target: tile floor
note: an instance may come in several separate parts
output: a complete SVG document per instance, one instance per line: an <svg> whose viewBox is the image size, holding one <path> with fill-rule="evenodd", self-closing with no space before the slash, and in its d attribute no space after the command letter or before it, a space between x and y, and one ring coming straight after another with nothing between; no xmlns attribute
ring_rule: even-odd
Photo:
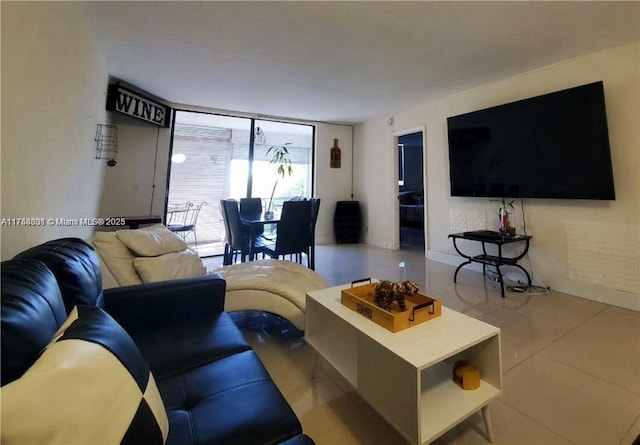
<svg viewBox="0 0 640 445"><path fill-rule="evenodd" d="M423 251L391 251L363 245L317 246L316 270L331 286L367 277L394 280L413 280L419 284L422 291L441 300L444 305L499 327L502 331L503 393L490 407L495 439L493 444L516 445L588 444L599 445L630 445L640 433L640 313L552 291L547 295L508 294L503 300L496 285L483 279L480 273L462 269L458 277L458 284L453 284L453 266L424 260ZM315 355L299 333L287 321L261 313L237 313L234 317L300 419L306 432L320 445L362 445L406 444L405 440L366 404L328 364L322 363L314 381L311 376ZM481 415L477 413L438 439L434 444L487 444ZM207 260L212 266L219 260Z"/></svg>

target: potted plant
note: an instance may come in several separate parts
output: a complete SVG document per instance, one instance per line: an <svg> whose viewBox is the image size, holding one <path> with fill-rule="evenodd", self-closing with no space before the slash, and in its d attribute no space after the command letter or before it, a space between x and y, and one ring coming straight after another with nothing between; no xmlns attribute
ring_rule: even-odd
<svg viewBox="0 0 640 445"><path fill-rule="evenodd" d="M284 144L272 146L267 150L266 154L271 156L270 164L277 165L277 177L272 190L265 216L266 219L273 219L272 203L276 188L280 180L285 178L287 175L291 176L293 172L292 164L289 158L289 152L286 146L292 144L288 142Z"/></svg>
<svg viewBox="0 0 640 445"><path fill-rule="evenodd" d="M512 209L514 209L514 200L509 201L504 196L500 201L501 205L498 212L499 218L499 231L504 234L508 234L510 236L515 236L515 228L511 226L509 218Z"/></svg>

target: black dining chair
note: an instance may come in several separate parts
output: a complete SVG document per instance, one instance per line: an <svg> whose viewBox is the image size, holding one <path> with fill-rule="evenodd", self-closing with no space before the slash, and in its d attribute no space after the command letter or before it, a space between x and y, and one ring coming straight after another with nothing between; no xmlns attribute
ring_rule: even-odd
<svg viewBox="0 0 640 445"><path fill-rule="evenodd" d="M316 225L318 217L320 204L320 198L310 198L311 206L311 213L310 236L310 243L308 253L308 267L313 270L315 270L315 233Z"/></svg>
<svg viewBox="0 0 640 445"><path fill-rule="evenodd" d="M249 234L242 224L240 216L238 202L234 199L225 199L220 201L220 207L224 222L226 232L225 241L225 250L223 258L223 265L228 265L233 264L236 260L239 253L240 259L243 263L249 253Z"/></svg>
<svg viewBox="0 0 640 445"><path fill-rule="evenodd" d="M262 198L240 198L240 214L242 218L247 219L259 219L262 215L263 208L262 207Z"/></svg>
<svg viewBox="0 0 640 445"><path fill-rule="evenodd" d="M261 219L263 210L261 198L240 198L240 216L242 219L253 220ZM255 235L258 236L264 234L264 224L259 227L255 227L252 229L256 231Z"/></svg>
<svg viewBox="0 0 640 445"><path fill-rule="evenodd" d="M290 260L294 254L297 262L302 263L302 254L307 255L307 262L309 265L309 250L311 243L311 235L310 230L312 223L311 201L287 201L283 203L281 216L278 224L277 224L275 240L268 239L263 236L257 238L255 244L254 251L273 258L285 257L289 254Z"/></svg>

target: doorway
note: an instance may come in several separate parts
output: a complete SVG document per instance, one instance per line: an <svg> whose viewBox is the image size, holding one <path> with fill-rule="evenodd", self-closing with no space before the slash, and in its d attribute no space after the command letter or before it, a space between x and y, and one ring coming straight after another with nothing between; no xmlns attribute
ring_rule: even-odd
<svg viewBox="0 0 640 445"><path fill-rule="evenodd" d="M400 135L396 139L398 158L398 198L399 210L398 214L399 240L399 248L405 250L416 250L425 251L425 195L423 130Z"/></svg>

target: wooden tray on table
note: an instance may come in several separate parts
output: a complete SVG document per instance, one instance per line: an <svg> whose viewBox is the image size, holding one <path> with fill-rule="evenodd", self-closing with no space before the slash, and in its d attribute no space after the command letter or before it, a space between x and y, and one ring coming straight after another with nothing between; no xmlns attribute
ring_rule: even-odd
<svg viewBox="0 0 640 445"><path fill-rule="evenodd" d="M392 303L391 311L385 310L374 304L376 283L371 283L371 279L352 281L352 288L341 290L341 303L392 332L397 332L440 316L442 312L442 306L440 301L419 293L405 298L407 310L401 311L396 301ZM353 287L357 283L369 280L368 284Z"/></svg>

